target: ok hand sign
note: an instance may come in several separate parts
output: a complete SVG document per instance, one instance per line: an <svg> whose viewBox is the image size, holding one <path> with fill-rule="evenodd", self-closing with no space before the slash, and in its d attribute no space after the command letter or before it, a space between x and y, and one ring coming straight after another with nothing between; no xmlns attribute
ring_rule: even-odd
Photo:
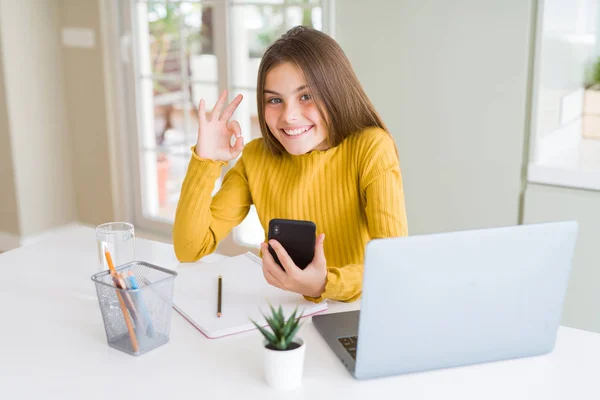
<svg viewBox="0 0 600 400"><path fill-rule="evenodd" d="M223 91L207 119L205 108L205 102L202 98L199 104L198 119L199 123L197 143L195 151L197 155L203 158L218 161L229 161L237 157L241 152L243 148L243 141L240 124L236 121L228 121L231 117L241 102L243 97L240 93L233 99L221 113L221 111L227 99L227 91ZM234 145L231 145L231 138L234 135L236 139Z"/></svg>

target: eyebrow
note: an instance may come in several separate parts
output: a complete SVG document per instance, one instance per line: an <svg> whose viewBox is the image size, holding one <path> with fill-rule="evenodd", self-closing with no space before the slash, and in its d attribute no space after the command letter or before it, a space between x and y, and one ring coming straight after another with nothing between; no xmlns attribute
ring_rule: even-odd
<svg viewBox="0 0 600 400"><path fill-rule="evenodd" d="M275 91L267 89L265 89L264 92L264 94L266 94L268 93L276 95L281 96L281 94ZM300 92L308 87L307 85L302 85L304 86L301 86L294 91L294 93Z"/></svg>

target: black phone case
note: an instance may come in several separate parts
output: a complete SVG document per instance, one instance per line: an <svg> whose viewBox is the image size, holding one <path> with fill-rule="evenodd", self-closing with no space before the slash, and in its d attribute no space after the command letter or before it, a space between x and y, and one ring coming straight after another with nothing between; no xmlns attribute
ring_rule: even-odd
<svg viewBox="0 0 600 400"><path fill-rule="evenodd" d="M316 226L312 221L308 221L284 219L272 219L269 224L268 240L275 239L282 245L296 265L302 270L314 259L314 251L316 239ZM281 263L272 247L269 244L268 249L277 264L283 269Z"/></svg>

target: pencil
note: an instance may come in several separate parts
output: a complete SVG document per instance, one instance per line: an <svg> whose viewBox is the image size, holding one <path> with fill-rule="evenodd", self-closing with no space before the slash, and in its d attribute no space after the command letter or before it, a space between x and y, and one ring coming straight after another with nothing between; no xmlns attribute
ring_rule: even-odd
<svg viewBox="0 0 600 400"><path fill-rule="evenodd" d="M118 289L121 285L119 284L118 279L117 273L113 264L111 256L109 251L105 250L105 255L110 271L111 276L113 279L117 288L116 292L124 318L130 338L130 339L134 352L138 352L139 348L133 327L129 318L128 312L123 299Z"/></svg>
<svg viewBox="0 0 600 400"><path fill-rule="evenodd" d="M219 317L220 319L222 312L222 277L223 276L219 275L218 280L218 291L217 310L217 317Z"/></svg>

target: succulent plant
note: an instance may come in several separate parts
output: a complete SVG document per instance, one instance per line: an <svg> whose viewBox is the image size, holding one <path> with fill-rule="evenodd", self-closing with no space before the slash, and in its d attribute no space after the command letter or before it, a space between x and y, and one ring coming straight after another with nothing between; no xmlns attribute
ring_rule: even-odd
<svg viewBox="0 0 600 400"><path fill-rule="evenodd" d="M259 330L266 339L270 347L276 350L288 350L293 344L293 340L300 327L300 320L302 313L297 316L298 309L297 307L286 321L281 305L276 311L270 304L271 314L272 315L268 316L263 315L272 331L270 332L252 320L251 321Z"/></svg>

